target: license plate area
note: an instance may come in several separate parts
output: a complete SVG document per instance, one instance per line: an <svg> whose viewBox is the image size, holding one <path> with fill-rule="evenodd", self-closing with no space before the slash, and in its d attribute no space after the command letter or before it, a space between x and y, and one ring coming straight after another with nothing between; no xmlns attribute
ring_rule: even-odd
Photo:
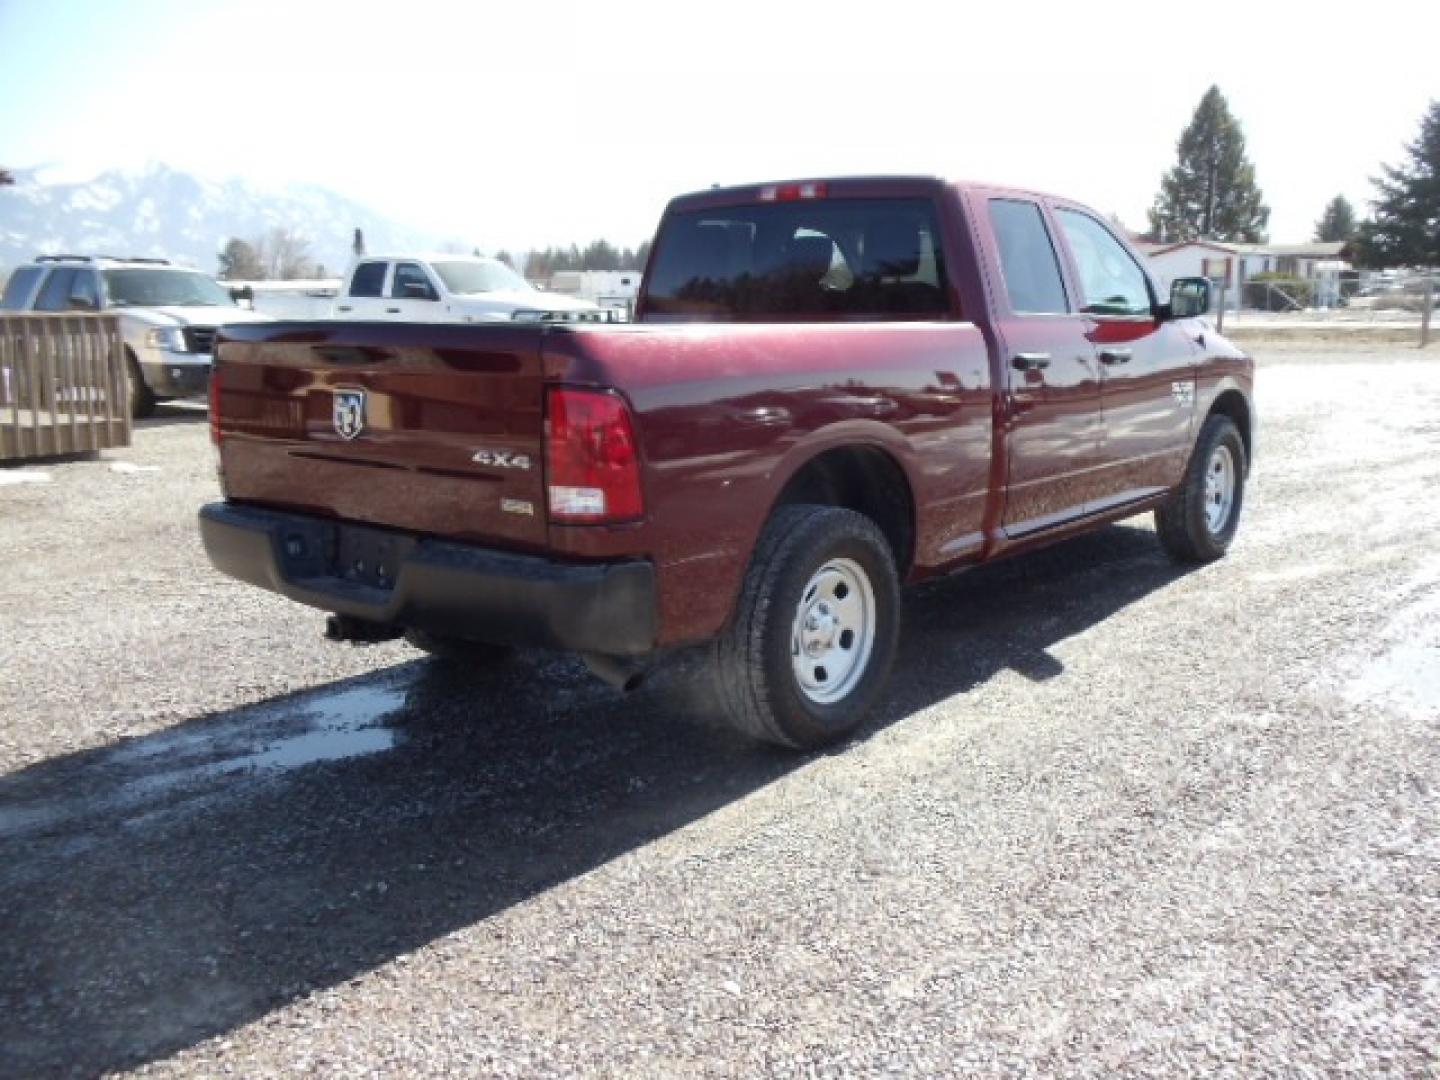
<svg viewBox="0 0 1440 1080"><path fill-rule="evenodd" d="M328 576L375 589L390 590L405 558L417 544L415 538L382 530L330 525L326 555L326 572Z"/></svg>

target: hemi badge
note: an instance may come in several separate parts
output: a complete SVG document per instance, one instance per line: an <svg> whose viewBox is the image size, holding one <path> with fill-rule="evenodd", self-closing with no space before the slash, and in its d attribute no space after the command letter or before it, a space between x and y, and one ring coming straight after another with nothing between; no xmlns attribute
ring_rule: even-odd
<svg viewBox="0 0 1440 1080"><path fill-rule="evenodd" d="M532 502L526 500L507 498L501 498L501 512L530 516L534 516L534 507Z"/></svg>

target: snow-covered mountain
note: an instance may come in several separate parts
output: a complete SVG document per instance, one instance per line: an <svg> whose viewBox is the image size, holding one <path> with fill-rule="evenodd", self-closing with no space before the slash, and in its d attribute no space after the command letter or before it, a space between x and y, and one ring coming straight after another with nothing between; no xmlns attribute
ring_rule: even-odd
<svg viewBox="0 0 1440 1080"><path fill-rule="evenodd" d="M327 189L301 183L271 190L239 179L211 181L157 163L138 170L111 170L83 182L46 183L44 170L14 169L15 186L0 188L0 268L11 268L44 253L106 254L163 257L215 273L218 254L230 238L255 239L276 226L287 226L309 241L310 255L336 275L347 265L354 228L363 228L368 250L425 250L440 246L435 236L407 228Z"/></svg>

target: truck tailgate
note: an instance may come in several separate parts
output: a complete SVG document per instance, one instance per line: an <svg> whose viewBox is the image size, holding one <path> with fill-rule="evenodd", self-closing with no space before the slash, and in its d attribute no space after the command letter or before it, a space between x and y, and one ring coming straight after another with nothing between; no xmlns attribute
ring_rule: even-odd
<svg viewBox="0 0 1440 1080"><path fill-rule="evenodd" d="M431 535L521 549L544 547L545 535L543 462L544 388L539 327L311 322L227 326L216 349L223 482L227 498Z"/></svg>

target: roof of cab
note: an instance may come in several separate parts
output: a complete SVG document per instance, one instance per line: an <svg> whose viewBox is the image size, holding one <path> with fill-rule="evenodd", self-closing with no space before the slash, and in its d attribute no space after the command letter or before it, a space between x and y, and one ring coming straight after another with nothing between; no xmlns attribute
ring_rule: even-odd
<svg viewBox="0 0 1440 1080"><path fill-rule="evenodd" d="M912 175L869 175L864 176L818 177L778 181L769 181L722 187L717 186L680 195L671 200L671 205L689 208L742 204L761 201L761 192L766 189L811 184L824 185L827 198L890 197L930 193L943 186L946 181L936 176Z"/></svg>
<svg viewBox="0 0 1440 1080"><path fill-rule="evenodd" d="M699 209L707 207L742 204L761 201L761 192L766 189L812 184L825 186L824 198L901 197L930 194L946 187L959 191L978 191L992 195L1050 199L1063 202L1076 202L1065 197L1016 186L976 181L954 181L934 175L912 174L878 174L803 178L710 188L683 194L671 200L671 206L680 209Z"/></svg>
<svg viewBox="0 0 1440 1080"><path fill-rule="evenodd" d="M162 258L130 256L126 257L103 254L88 255L74 254L43 254L35 257L29 265L42 266L65 265L102 265L108 268L145 268L164 267L172 269L199 272L190 267L176 266L166 259Z"/></svg>
<svg viewBox="0 0 1440 1080"><path fill-rule="evenodd" d="M467 253L415 252L390 253L378 252L368 252L355 257L354 262L385 261L408 261L429 263L440 262L474 262L493 263L500 261L490 256L478 256Z"/></svg>

